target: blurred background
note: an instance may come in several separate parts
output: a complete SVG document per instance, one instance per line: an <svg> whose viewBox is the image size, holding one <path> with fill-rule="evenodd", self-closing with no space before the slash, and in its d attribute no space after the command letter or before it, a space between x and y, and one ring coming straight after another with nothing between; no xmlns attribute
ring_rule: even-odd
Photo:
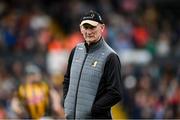
<svg viewBox="0 0 180 120"><path fill-rule="evenodd" d="M62 98L62 85L64 74L66 70L68 58L71 50L76 44L83 41L82 37L79 31L79 25L81 16L86 12L92 9L98 11L102 16L106 24L106 29L104 33L104 37L107 42L119 55L122 65L122 81L124 88L123 94L124 98L123 102L120 103L113 107L112 112L114 118L149 118L153 119L174 118L180 118L180 65L178 61L180 61L180 0L90 0L92 1L84 0L26 0L0 0L0 118L13 118L16 116L11 109L11 100L15 90L24 80L24 67L30 63L36 64L42 71L43 80L50 82Z"/></svg>

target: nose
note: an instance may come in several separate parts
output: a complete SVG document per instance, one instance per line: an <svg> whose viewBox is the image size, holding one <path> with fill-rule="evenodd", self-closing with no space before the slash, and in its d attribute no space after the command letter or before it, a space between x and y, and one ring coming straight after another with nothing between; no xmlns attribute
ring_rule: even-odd
<svg viewBox="0 0 180 120"><path fill-rule="evenodd" d="M86 32L89 36L90 35L93 33L91 29L87 29Z"/></svg>

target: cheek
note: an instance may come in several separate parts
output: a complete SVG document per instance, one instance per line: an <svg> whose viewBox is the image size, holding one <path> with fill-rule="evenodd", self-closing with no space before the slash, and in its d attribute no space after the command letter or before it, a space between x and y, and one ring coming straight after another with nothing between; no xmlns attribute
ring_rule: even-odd
<svg viewBox="0 0 180 120"><path fill-rule="evenodd" d="M83 36L84 35L87 33L84 29L82 32Z"/></svg>
<svg viewBox="0 0 180 120"><path fill-rule="evenodd" d="M101 35L101 32L99 31L94 32L96 33L96 37L97 36Z"/></svg>
<svg viewBox="0 0 180 120"><path fill-rule="evenodd" d="M85 31L81 32L81 33L84 38L86 38L86 36L87 36Z"/></svg>

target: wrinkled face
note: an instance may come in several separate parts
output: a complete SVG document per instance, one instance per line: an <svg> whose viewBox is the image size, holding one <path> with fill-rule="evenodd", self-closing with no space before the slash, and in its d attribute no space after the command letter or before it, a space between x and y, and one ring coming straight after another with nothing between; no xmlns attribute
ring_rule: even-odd
<svg viewBox="0 0 180 120"><path fill-rule="evenodd" d="M100 23L96 26L92 26L92 25L85 23L87 24L84 24L81 26L80 27L81 32L85 40L88 44L93 43L98 41L102 35L104 28L105 27L104 24L100 24Z"/></svg>

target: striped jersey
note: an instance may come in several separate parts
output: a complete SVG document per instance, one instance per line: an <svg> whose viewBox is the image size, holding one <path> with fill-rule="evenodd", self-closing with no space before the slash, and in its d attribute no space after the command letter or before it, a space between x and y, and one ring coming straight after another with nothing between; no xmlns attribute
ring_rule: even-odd
<svg viewBox="0 0 180 120"><path fill-rule="evenodd" d="M49 88L47 84L48 83L42 82L37 82L35 83L26 83L19 86L18 93L18 98L19 98L27 113L29 118L38 119L48 114L49 110L50 101L49 98Z"/></svg>

